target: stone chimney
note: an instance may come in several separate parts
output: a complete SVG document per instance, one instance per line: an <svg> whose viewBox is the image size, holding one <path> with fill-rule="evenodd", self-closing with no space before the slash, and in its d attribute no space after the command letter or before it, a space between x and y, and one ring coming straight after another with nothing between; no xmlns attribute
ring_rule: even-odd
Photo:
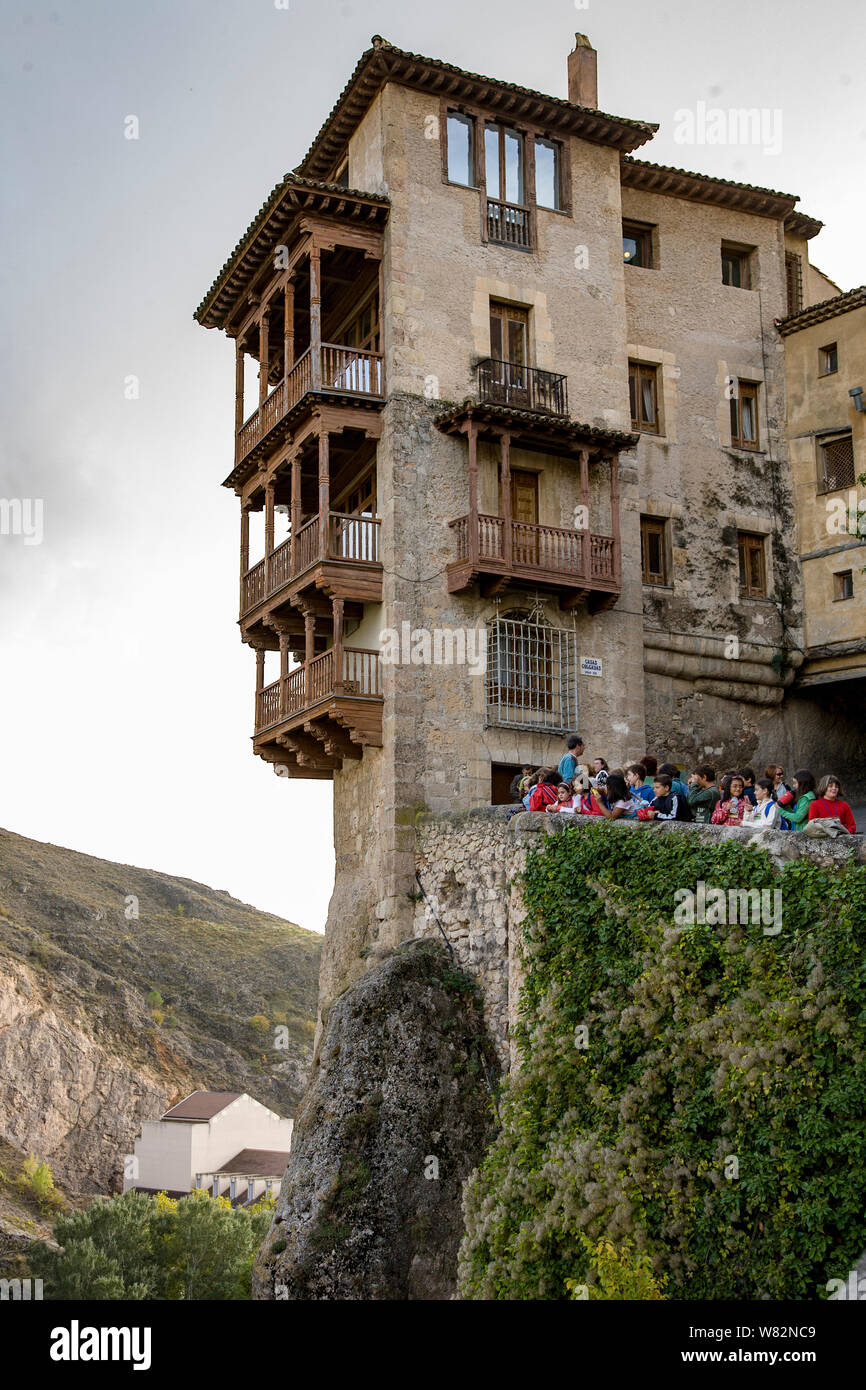
<svg viewBox="0 0 866 1390"><path fill-rule="evenodd" d="M598 108L597 79L597 52L592 46L587 36L579 33L575 35L576 45L575 50L568 55L568 98L571 103L594 109Z"/></svg>

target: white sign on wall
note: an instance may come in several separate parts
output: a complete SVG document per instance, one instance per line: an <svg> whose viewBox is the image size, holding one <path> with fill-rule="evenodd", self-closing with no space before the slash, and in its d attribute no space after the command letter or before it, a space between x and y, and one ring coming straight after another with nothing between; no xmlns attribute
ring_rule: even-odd
<svg viewBox="0 0 866 1390"><path fill-rule="evenodd" d="M602 660L598 658L583 656L580 660L580 669L581 675L601 677L603 673L602 666Z"/></svg>

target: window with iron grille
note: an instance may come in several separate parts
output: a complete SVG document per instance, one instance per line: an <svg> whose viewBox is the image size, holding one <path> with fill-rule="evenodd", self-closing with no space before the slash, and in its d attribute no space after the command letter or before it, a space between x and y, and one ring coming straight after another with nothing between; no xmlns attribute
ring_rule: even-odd
<svg viewBox="0 0 866 1390"><path fill-rule="evenodd" d="M819 461L819 472L818 483L819 491L827 492L855 486L855 474L852 433L849 432L819 441L818 455Z"/></svg>
<svg viewBox="0 0 866 1390"><path fill-rule="evenodd" d="M788 315L799 313L803 306L802 275L802 260L800 256L794 253L786 252L785 257L787 299L787 311Z"/></svg>
<svg viewBox="0 0 866 1390"><path fill-rule="evenodd" d="M576 640L574 631L556 628L533 615L513 612L508 617L496 617L488 626L488 657L486 687L486 724L512 728L541 729L564 734L577 726L576 658Z"/></svg>

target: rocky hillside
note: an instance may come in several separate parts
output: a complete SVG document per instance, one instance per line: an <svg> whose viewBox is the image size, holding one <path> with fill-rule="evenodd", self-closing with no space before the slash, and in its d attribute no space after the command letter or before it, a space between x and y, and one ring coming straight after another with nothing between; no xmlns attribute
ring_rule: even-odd
<svg viewBox="0 0 866 1390"><path fill-rule="evenodd" d="M0 830L0 1141L48 1160L59 1183L73 1193L119 1190L124 1155L131 1152L141 1124L194 1088L244 1090L285 1115L293 1115L311 1061L321 937L205 886L156 872L112 863Z"/></svg>

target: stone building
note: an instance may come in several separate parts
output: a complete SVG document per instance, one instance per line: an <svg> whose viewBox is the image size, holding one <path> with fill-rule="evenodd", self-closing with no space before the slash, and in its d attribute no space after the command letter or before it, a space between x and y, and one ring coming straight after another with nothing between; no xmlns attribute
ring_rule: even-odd
<svg viewBox="0 0 866 1390"><path fill-rule="evenodd" d="M556 762L568 732L579 728L591 753L628 761L650 750L682 762L822 758L820 710L807 693L793 723L787 712L807 644L792 470L786 435L785 343L776 326L835 287L809 264L809 240L821 227L786 194L651 164L633 156L656 132L652 123L609 115L598 109L595 50L580 34L568 61L568 99L552 97L403 51L375 37L305 156L271 193L197 309L197 320L236 341L235 461L226 483L240 498L240 629L257 660L254 751L284 776L334 779L336 875L320 983L323 1002L362 968L365 948L394 943L410 932L417 811L464 810L502 800L519 764ZM248 401L249 368L258 364L258 403ZM846 725L838 746L854 746Z"/></svg>

